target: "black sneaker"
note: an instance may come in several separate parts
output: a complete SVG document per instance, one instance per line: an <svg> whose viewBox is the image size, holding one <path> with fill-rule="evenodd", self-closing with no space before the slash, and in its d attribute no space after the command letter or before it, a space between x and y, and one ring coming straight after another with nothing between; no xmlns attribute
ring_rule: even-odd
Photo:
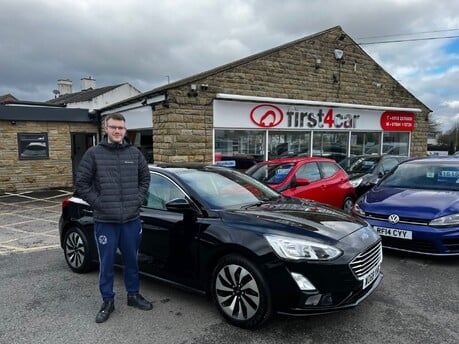
<svg viewBox="0 0 459 344"><path fill-rule="evenodd" d="M127 305L130 306L143 310L151 310L153 307L152 303L146 300L142 295L138 294L133 294L135 295L128 295L127 300Z"/></svg>
<svg viewBox="0 0 459 344"><path fill-rule="evenodd" d="M100 323L104 322L108 319L110 315L114 310L115 309L114 304L114 300L107 300L109 301L104 301L99 312L98 313L96 317L96 323Z"/></svg>

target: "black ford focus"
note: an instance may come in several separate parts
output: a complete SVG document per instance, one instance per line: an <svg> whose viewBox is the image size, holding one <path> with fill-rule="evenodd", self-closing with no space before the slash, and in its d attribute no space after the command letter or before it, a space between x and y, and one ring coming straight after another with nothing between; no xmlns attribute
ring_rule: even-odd
<svg viewBox="0 0 459 344"><path fill-rule="evenodd" d="M141 211L143 226L142 242L139 252L139 267L142 274L210 295L224 318L234 325L246 328L257 327L267 320L273 312L298 315L318 314L354 307L371 294L383 279L380 270L382 255L380 238L369 224L328 206L306 200L286 197L245 174L222 167L190 165L186 167L150 166L151 182L146 201ZM92 209L76 195L63 201L59 227L61 244L67 264L75 272L82 273L91 270L98 261L93 229ZM122 265L121 256L117 264Z"/></svg>

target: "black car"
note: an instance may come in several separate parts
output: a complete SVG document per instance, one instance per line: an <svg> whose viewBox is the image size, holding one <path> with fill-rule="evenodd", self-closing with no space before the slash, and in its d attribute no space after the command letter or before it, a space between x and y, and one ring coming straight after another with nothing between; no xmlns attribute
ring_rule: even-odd
<svg viewBox="0 0 459 344"><path fill-rule="evenodd" d="M219 166L182 167L151 167L151 184L146 202L141 211L143 234L139 257L139 266L142 274L211 295L219 311L232 324L246 328L252 328L262 324L274 312L297 315L324 313L354 307L371 294L381 282L382 248L380 238L369 224L333 208L310 201L284 196L243 173ZM59 227L61 244L67 264L73 271L81 273L90 270L97 261L97 249L94 241L92 211L84 201L74 196L63 201Z"/></svg>
<svg viewBox="0 0 459 344"><path fill-rule="evenodd" d="M354 187L358 197L359 197L368 191L386 174L401 162L410 158L406 156L382 155L359 155L345 158L339 162L340 166L347 172L350 182Z"/></svg>

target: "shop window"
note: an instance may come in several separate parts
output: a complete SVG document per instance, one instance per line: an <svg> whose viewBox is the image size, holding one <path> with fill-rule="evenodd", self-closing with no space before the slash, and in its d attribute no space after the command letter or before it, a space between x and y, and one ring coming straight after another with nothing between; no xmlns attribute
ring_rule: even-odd
<svg viewBox="0 0 459 344"><path fill-rule="evenodd" d="M308 156L310 155L310 132L303 132L281 131L270 131L268 135L268 146L269 150L268 159L272 159L285 157Z"/></svg>
<svg viewBox="0 0 459 344"><path fill-rule="evenodd" d="M351 156L356 155L375 154L379 154L381 139L381 132L355 132L351 134Z"/></svg>
<svg viewBox="0 0 459 344"><path fill-rule="evenodd" d="M410 136L409 132L384 132L383 136L383 140L382 153L387 154L405 156L409 156L409 144Z"/></svg>
<svg viewBox="0 0 459 344"><path fill-rule="evenodd" d="M18 151L20 160L30 160L47 159L49 158L49 154L48 137L47 133L18 133Z"/></svg>
<svg viewBox="0 0 459 344"><path fill-rule="evenodd" d="M314 132L313 137L313 156L317 156L322 157L333 159L338 162L347 157L348 149L349 132Z"/></svg>
<svg viewBox="0 0 459 344"><path fill-rule="evenodd" d="M226 160L230 157L235 157L235 159L252 159L258 161L263 161L265 157L266 145L265 143L266 131L236 130L215 130L215 160Z"/></svg>

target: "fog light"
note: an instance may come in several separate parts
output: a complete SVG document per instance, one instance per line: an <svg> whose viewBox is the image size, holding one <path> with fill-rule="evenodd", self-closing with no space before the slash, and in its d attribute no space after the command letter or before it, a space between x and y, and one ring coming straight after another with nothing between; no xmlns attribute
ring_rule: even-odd
<svg viewBox="0 0 459 344"><path fill-rule="evenodd" d="M297 273L291 272L291 275L297 284L300 290L305 291L316 291L316 289L314 285L305 277L302 275Z"/></svg>
<svg viewBox="0 0 459 344"><path fill-rule="evenodd" d="M306 306L314 306L318 305L321 299L322 295L321 294L318 294L311 296L307 298L304 304Z"/></svg>

